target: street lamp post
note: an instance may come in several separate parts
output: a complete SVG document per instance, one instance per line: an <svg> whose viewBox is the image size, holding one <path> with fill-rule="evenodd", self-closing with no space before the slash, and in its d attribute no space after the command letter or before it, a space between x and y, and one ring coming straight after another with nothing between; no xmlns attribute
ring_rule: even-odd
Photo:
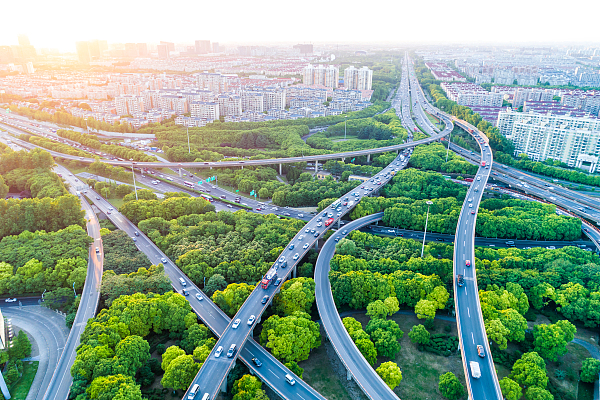
<svg viewBox="0 0 600 400"><path fill-rule="evenodd" d="M134 187L134 189L136 197L136 200L138 200L138 196L136 184L135 175L134 171L133 162L131 166L132 172ZM133 161L131 158L130 161Z"/></svg>
<svg viewBox="0 0 600 400"><path fill-rule="evenodd" d="M191 151L190 147L189 132L189 127L186 126L187 137L188 145L188 152L190 155Z"/></svg>
<svg viewBox="0 0 600 400"><path fill-rule="evenodd" d="M74 296L77 297L77 294L75 290L75 282L73 282L73 286Z"/></svg>
<svg viewBox="0 0 600 400"><path fill-rule="evenodd" d="M346 135L347 131L346 127L347 125L347 115L345 115L345 130L344 139L346 139Z"/></svg>
<svg viewBox="0 0 600 400"><path fill-rule="evenodd" d="M427 201L428 207L425 227L423 240L422 247L421 258L423 258L424 252L424 248L426 236L428 220L428 218L430 207L433 203L432 201Z"/></svg>
<svg viewBox="0 0 600 400"><path fill-rule="evenodd" d="M447 151L446 158L446 162L448 161L448 157L449 149L451 142L451 131L450 133L448 142Z"/></svg>

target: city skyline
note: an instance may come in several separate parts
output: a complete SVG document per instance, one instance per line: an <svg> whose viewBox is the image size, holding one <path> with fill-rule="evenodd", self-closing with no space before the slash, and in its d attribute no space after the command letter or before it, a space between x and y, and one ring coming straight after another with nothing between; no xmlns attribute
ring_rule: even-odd
<svg viewBox="0 0 600 400"><path fill-rule="evenodd" d="M29 36L31 43L38 48L56 48L62 52L75 52L75 41L101 39L114 43L139 42L155 43L162 40L178 43L192 43L200 38L225 43L290 43L294 42L331 43L427 44L438 43L522 44L527 43L551 44L588 43L598 39L593 24L584 24L573 18L560 19L560 29L549 29L548 22L561 17L558 4L510 1L487 11L481 9L481 3L470 0L457 4L436 0L429 2L427 15L418 3L384 5L380 12L374 8L372 17L367 18L350 7L346 8L311 0L304 3L301 9L270 0L261 3L261 7L249 10L246 2L234 1L225 13L221 6L211 3L184 3L170 13L150 7L140 8L139 4L109 0L99 7L69 0L62 1L57 4L34 0L27 3L10 3L4 6L5 15L27 15L23 24L23 18L7 18L0 34L0 43L4 45L17 44L17 34L23 33ZM581 9L592 15L600 10L600 4L577 0L570 4L571 9ZM178 11L185 10L182 15L199 17L180 19ZM291 19L299 29L289 29ZM136 16L124 19L117 18L115 11L121 16ZM302 10L320 10L317 14ZM389 14L395 18L388 22Z"/></svg>

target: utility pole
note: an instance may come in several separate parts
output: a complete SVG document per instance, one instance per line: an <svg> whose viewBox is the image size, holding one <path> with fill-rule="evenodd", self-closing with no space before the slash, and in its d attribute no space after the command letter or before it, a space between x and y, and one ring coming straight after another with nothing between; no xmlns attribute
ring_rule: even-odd
<svg viewBox="0 0 600 400"><path fill-rule="evenodd" d="M134 171L133 162L131 166L132 172L134 187L134 189L136 197L136 200L138 200L138 196L136 184L135 175Z"/></svg>
<svg viewBox="0 0 600 400"><path fill-rule="evenodd" d="M430 207L433 203L432 201L427 201L428 207L426 221L425 227L423 240L422 247L421 258L423 258L424 252L424 248L426 236L428 220L428 218Z"/></svg>

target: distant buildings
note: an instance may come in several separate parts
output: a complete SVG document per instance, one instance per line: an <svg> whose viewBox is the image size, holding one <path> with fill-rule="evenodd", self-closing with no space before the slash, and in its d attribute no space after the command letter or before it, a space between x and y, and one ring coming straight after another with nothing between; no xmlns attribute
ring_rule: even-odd
<svg viewBox="0 0 600 400"><path fill-rule="evenodd" d="M582 118L569 115L553 115L549 113L537 113L533 111L525 113L521 113L508 109L499 113L497 125L501 133L511 140L515 146L515 154L525 154L534 161L543 161L549 158L561 161L572 167L582 168L594 172L598 167L598 156L600 152L600 119L586 117Z"/></svg>
<svg viewBox="0 0 600 400"><path fill-rule="evenodd" d="M447 96L450 100L454 101L460 105L469 106L484 106L501 107L503 102L503 94L499 93L488 92L480 86L472 83L454 83L442 82L441 85L442 89L446 92Z"/></svg>
<svg viewBox="0 0 600 400"><path fill-rule="evenodd" d="M350 66L344 70L344 88L352 90L372 90L372 83L373 71L368 68L369 67L363 66L362 68L358 69L353 66Z"/></svg>
<svg viewBox="0 0 600 400"><path fill-rule="evenodd" d="M167 44L158 44L157 47L158 58L161 59L168 59L170 54L169 47Z"/></svg>
<svg viewBox="0 0 600 400"><path fill-rule="evenodd" d="M306 85L322 85L326 87L337 88L339 84L339 68L335 66L329 65L328 66L322 65L314 66L310 64L304 68L302 72L303 78L303 83Z"/></svg>
<svg viewBox="0 0 600 400"><path fill-rule="evenodd" d="M91 60L90 50L89 47L89 43L84 41L79 41L81 42L76 42L76 49L78 57L79 62L82 63L88 64Z"/></svg>
<svg viewBox="0 0 600 400"><path fill-rule="evenodd" d="M196 54L207 54L212 52L211 49L211 44L209 40L196 40L195 43L195 50ZM218 48L218 43L217 46Z"/></svg>
<svg viewBox="0 0 600 400"><path fill-rule="evenodd" d="M297 44L292 47L297 50L298 50L300 54L307 55L312 54L313 52L313 45L311 44Z"/></svg>
<svg viewBox="0 0 600 400"><path fill-rule="evenodd" d="M436 80L447 82L451 82L455 81L462 82L466 82L466 78L460 74L444 63L435 63L429 62L424 64L430 71Z"/></svg>

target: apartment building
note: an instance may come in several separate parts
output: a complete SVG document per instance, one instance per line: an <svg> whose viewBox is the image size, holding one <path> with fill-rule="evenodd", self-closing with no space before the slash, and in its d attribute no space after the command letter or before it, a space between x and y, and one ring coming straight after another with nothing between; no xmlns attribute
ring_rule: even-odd
<svg viewBox="0 0 600 400"><path fill-rule="evenodd" d="M302 72L303 78L303 83L306 85L322 85L326 87L337 88L339 84L339 68L335 66L329 65L328 66L322 65L313 66L311 63L304 68Z"/></svg>
<svg viewBox="0 0 600 400"><path fill-rule="evenodd" d="M236 95L230 94L223 94L218 96L217 101L219 105L219 110L220 116L237 116L242 114L242 102L241 97Z"/></svg>
<svg viewBox="0 0 600 400"><path fill-rule="evenodd" d="M191 117L204 119L208 121L218 120L220 115L219 108L219 103L213 102L193 102L191 105Z"/></svg>
<svg viewBox="0 0 600 400"><path fill-rule="evenodd" d="M454 82L455 83L442 82L441 86L450 100L454 101L460 105L469 106L475 105L499 107L502 106L503 100L503 94L499 93L488 92L480 86L475 84L470 83Z"/></svg>
<svg viewBox="0 0 600 400"><path fill-rule="evenodd" d="M262 92L245 91L240 94L242 106L242 110L245 111L261 112L268 111L264 109L265 100L264 99L264 93Z"/></svg>
<svg viewBox="0 0 600 400"><path fill-rule="evenodd" d="M350 66L344 70L344 87L351 90L372 90L372 83L373 71L368 68L369 67L364 66L359 69L355 68L354 66Z"/></svg>
<svg viewBox="0 0 600 400"><path fill-rule="evenodd" d="M512 104L513 108L518 108L522 106L527 101L552 101L554 94L553 90L549 90L530 88L516 88L513 95L513 100Z"/></svg>
<svg viewBox="0 0 600 400"><path fill-rule="evenodd" d="M523 153L535 161L543 161L549 158L562 161L572 167L584 168L594 173L598 166L598 154L600 154L600 119L585 117L581 118L568 115L562 115L542 114L533 112L521 113L508 109L499 113L497 125L501 133L511 140L515 146L515 154Z"/></svg>
<svg viewBox="0 0 600 400"><path fill-rule="evenodd" d="M126 115L132 115L136 113L144 112L145 108L144 101L144 97L140 96L123 95L115 98L115 103L116 111L117 115L121 116Z"/></svg>
<svg viewBox="0 0 600 400"><path fill-rule="evenodd" d="M215 93L223 93L229 91L228 78L222 74L216 73L211 73L205 72L197 75L198 88L211 91Z"/></svg>

